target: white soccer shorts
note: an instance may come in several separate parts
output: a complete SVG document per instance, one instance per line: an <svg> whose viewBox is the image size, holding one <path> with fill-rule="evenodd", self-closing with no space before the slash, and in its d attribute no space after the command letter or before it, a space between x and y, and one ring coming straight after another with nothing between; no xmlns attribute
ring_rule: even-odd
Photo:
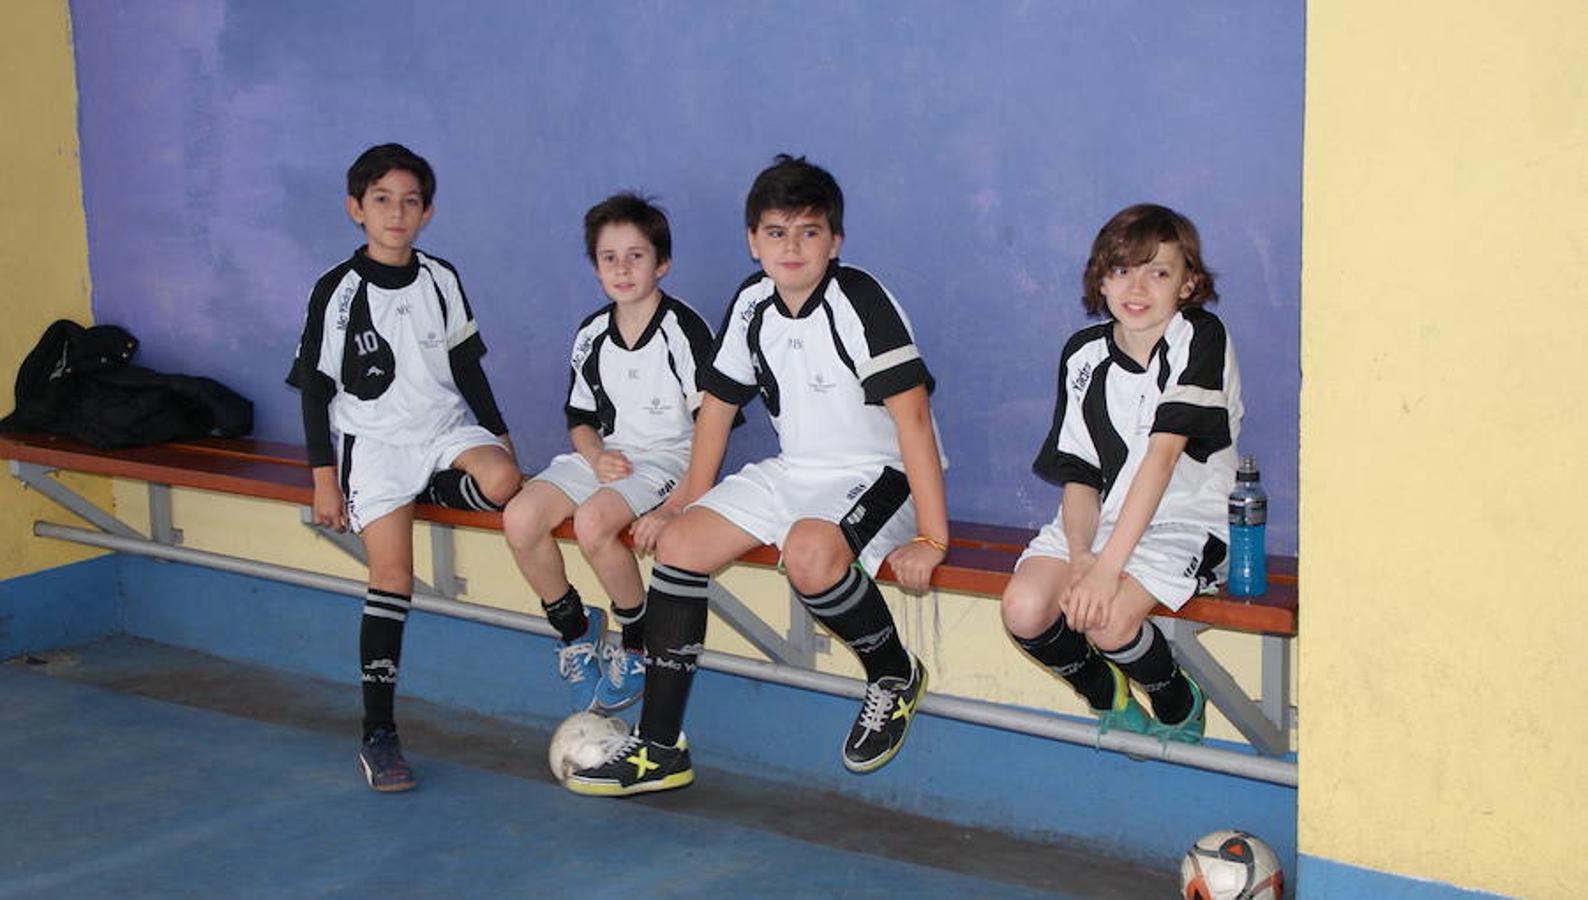
<svg viewBox="0 0 1588 900"><path fill-rule="evenodd" d="M612 490L622 498L637 518L660 504L680 482L688 467L689 454L685 451L640 453L623 451L633 467L632 474L619 480L603 483L598 480L590 464L579 453L566 453L554 457L547 467L530 480L546 482L559 489L577 505L583 504L600 489Z"/></svg>
<svg viewBox="0 0 1588 900"><path fill-rule="evenodd" d="M1212 571L1206 563L1210 541L1220 541L1203 526L1178 523L1156 523L1149 526L1126 563L1123 572L1136 580L1158 603L1177 611L1195 593L1214 589L1226 572L1226 562L1222 557ZM1019 558L1016 567L1030 557L1039 556L1069 561L1070 554L1060 518L1043 527ZM1100 552L1112 531L1112 523L1101 524L1093 545L1093 553Z"/></svg>
<svg viewBox="0 0 1588 900"><path fill-rule="evenodd" d="M501 442L484 427L461 423L427 444L393 444L351 435L342 435L339 474L350 528L359 533L372 522L413 501L428 485L433 473L447 469L463 452L478 446L502 446Z"/></svg>
<svg viewBox="0 0 1588 900"><path fill-rule="evenodd" d="M889 552L912 539L916 532L915 512L905 476L900 468L883 465L820 468L791 466L778 457L749 464L721 482L692 504L712 510L748 534L781 548L792 525L803 518L837 523L865 572L873 576Z"/></svg>

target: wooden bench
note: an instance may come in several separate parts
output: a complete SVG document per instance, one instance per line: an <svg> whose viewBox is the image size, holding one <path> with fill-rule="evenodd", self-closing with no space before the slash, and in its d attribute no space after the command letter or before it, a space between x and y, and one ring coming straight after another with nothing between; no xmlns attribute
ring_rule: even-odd
<svg viewBox="0 0 1588 900"><path fill-rule="evenodd" d="M312 505L312 483L303 446L250 439L211 440L120 450L100 450L53 436L0 436L0 458L44 467L287 502L303 506ZM1017 557L1036 532L1031 529L955 520L950 523L951 545L946 561L934 575L933 585L942 590L999 597L1007 584ZM1176 613L1162 608L1161 614L1221 628L1281 635L1296 634L1297 599L1296 558L1273 556L1268 559L1270 588L1262 598L1234 598L1224 593L1194 597ZM500 531L501 514L452 509L419 503L415 517L421 521ZM746 553L740 561L760 565L777 565L777 548L763 545ZM574 538L571 520L558 527L556 536L570 541ZM878 580L893 582L892 573L884 565Z"/></svg>
<svg viewBox="0 0 1588 900"><path fill-rule="evenodd" d="M118 450L100 450L54 436L0 435L0 459L9 459L13 475L104 530L130 537L143 536L47 476L52 469L142 481L151 485L151 537L167 545L181 540L171 525L169 489L188 488L287 502L303 508L306 525L312 501L312 481L303 446L251 439L211 440ZM1176 613L1160 607L1160 623L1176 647L1178 660L1202 684L1211 700L1262 753L1279 756L1289 751L1290 641L1297 633L1298 584L1294 557L1269 557L1269 591L1260 598L1237 598L1222 594L1194 597ZM953 520L948 558L934 573L932 585L939 590L998 598L1007 584L1018 556L1035 533L1032 529ZM807 624L782 637L714 582L713 600L719 612L757 648L778 662L809 665L825 639ZM436 593L451 597L463 592L463 582L452 569L451 527L501 530L501 515L418 504L415 519L434 525L432 555ZM1252 700L1196 638L1198 632L1210 627L1262 634L1262 700ZM763 566L777 565L777 548L762 545L741 556L740 562ZM316 528L324 536L361 559L361 550L355 538ZM571 520L558 527L556 536L569 541L574 538ZM790 597L791 619L805 622L796 599ZM892 572L884 564L878 581L893 582Z"/></svg>

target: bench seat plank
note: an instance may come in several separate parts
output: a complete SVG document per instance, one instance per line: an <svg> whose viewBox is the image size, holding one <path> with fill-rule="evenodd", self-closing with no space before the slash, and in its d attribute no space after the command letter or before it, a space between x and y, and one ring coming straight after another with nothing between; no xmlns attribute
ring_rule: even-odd
<svg viewBox="0 0 1588 900"><path fill-rule="evenodd" d="M305 506L312 505L312 482L303 446L255 439L216 439L139 448L101 450L49 435L0 435L0 457L58 469L280 501ZM951 524L951 545L947 558L934 574L933 585L943 590L997 597L1002 594L1019 554L1035 534L1033 529L954 520ZM1295 635L1298 599L1295 557L1272 556L1268 559L1270 587L1260 598L1236 598L1223 594L1193 597L1177 612L1159 613L1224 628L1281 635ZM501 514L459 510L419 503L415 517L424 522L500 531ZM779 556L775 547L761 546L741 556L741 562L775 567ZM561 524L554 534L564 540L573 540L572 521ZM895 579L885 564L878 576L885 583Z"/></svg>

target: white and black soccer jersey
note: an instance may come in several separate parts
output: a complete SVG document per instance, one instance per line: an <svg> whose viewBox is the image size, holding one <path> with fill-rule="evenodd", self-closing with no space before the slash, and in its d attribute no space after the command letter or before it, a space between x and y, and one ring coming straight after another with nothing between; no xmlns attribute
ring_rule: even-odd
<svg viewBox="0 0 1588 900"><path fill-rule="evenodd" d="M711 366L701 375L702 388L723 400L741 407L760 393L780 438L780 458L795 466L857 466L900 463L897 431L882 401L921 384L931 391L934 382L915 344L908 318L890 293L866 271L834 262L797 317L788 310L770 277L759 272L742 283L725 316Z"/></svg>
<svg viewBox="0 0 1588 900"><path fill-rule="evenodd" d="M1100 527L1107 530L1115 521L1153 433L1180 434L1188 439L1152 522L1199 525L1227 543L1226 502L1234 480L1235 447L1243 412L1237 360L1223 325L1212 313L1200 308L1187 308L1171 318L1145 369L1114 343L1112 321L1081 329L1064 347L1059 366L1057 400L1052 427L1034 463L1036 474L1055 484L1078 482L1094 486L1102 495Z"/></svg>
<svg viewBox="0 0 1588 900"><path fill-rule="evenodd" d="M600 432L607 447L626 452L689 449L694 415L702 402L696 374L709 364L713 347L711 329L690 306L664 293L656 312L632 348L626 345L615 321L615 304L609 304L583 320L575 336L571 358L570 386L565 411L569 427L586 424Z"/></svg>
<svg viewBox="0 0 1588 900"><path fill-rule="evenodd" d="M478 363L486 350L455 269L446 262L415 250L408 266L394 267L375 262L362 249L321 277L311 293L306 323L288 383L303 390L310 463L330 466L335 460L329 430L346 437L360 436L391 444L426 444L466 421L471 411L480 425L499 435L507 431Z"/></svg>

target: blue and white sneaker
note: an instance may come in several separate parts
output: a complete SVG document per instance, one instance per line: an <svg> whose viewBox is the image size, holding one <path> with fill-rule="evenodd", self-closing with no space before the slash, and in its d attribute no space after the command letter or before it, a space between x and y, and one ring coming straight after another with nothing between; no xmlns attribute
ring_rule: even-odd
<svg viewBox="0 0 1588 900"><path fill-rule="evenodd" d="M400 792L413 789L417 783L415 776L403 757L400 741L395 731L379 728L373 731L361 744L359 755L360 764L370 788L378 792Z"/></svg>
<svg viewBox="0 0 1588 900"><path fill-rule="evenodd" d="M586 607L587 627L585 633L573 641L562 644L557 650L558 674L568 685L572 711L584 711L594 708L598 686L602 679L601 653L605 629L605 614L602 610Z"/></svg>
<svg viewBox="0 0 1588 900"><path fill-rule="evenodd" d="M602 676L597 688L595 703L598 708L605 711L617 711L628 707L637 701L643 693L645 674L645 657L643 651L630 649L618 644L604 646L602 650Z"/></svg>

